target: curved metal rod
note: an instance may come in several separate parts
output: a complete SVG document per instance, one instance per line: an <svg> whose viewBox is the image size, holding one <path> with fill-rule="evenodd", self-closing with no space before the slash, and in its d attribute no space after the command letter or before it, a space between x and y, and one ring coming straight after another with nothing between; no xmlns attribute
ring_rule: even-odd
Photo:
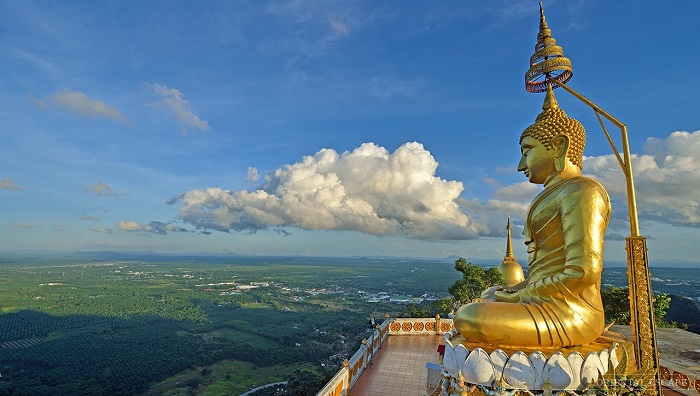
<svg viewBox="0 0 700 396"><path fill-rule="evenodd" d="M565 84L557 81L548 76L547 80L554 84L564 89L583 102L607 119L612 123L620 128L623 151L624 165L623 163L627 189L629 214L630 220L630 231L632 237L639 237L639 231L634 184L630 151L626 125L618 120L588 99ZM619 153L615 153L619 157Z"/></svg>

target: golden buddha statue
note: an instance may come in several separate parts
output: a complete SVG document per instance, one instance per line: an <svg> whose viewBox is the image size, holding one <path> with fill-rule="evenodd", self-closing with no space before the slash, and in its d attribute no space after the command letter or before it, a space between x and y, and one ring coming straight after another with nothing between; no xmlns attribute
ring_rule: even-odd
<svg viewBox="0 0 700 396"><path fill-rule="evenodd" d="M455 315L455 327L465 339L475 342L510 347L563 347L586 344L595 340L604 331L604 315L600 292L604 238L611 211L608 194L599 182L581 175L583 151L586 137L584 128L578 121L567 117L565 112L559 108L550 85L542 109L534 124L525 129L520 138L522 156L518 166L531 183L542 184L544 189L529 206L524 232L529 262L528 277L515 286L498 286L487 289L482 295L483 300L461 306Z"/></svg>

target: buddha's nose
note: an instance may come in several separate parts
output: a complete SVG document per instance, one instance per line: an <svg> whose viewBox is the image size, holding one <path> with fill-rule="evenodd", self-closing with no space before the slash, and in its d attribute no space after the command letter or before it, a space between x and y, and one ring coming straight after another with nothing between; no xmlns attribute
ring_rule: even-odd
<svg viewBox="0 0 700 396"><path fill-rule="evenodd" d="M524 156L521 156L520 162L519 162L517 170L523 172L526 170L527 170L527 168Z"/></svg>

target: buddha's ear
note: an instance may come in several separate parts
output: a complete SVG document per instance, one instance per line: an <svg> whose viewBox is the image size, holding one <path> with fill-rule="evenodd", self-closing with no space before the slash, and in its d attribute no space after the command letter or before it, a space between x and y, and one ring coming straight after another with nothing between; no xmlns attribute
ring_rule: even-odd
<svg viewBox="0 0 700 396"><path fill-rule="evenodd" d="M565 167L570 140L568 136L561 134L552 139L551 143L552 147L555 151L555 169L559 172L563 171Z"/></svg>

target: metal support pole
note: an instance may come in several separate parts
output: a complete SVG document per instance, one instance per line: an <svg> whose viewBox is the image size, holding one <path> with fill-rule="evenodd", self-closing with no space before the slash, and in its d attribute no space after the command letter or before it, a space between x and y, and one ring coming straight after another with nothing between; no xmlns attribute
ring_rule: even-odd
<svg viewBox="0 0 700 396"><path fill-rule="evenodd" d="M631 320L632 340L635 350L637 369L647 368L652 370L648 378L644 378L646 394L658 396L662 395L653 304L654 299L651 286L646 242L646 238L639 235L639 229L631 157L626 125L570 87L548 76L547 80L552 84L556 84L592 108L598 117L599 113L620 129L623 152L623 159L620 164L625 176L627 193L631 235L626 240L629 293ZM604 127L605 133L612 148L619 161L620 157L618 152Z"/></svg>

